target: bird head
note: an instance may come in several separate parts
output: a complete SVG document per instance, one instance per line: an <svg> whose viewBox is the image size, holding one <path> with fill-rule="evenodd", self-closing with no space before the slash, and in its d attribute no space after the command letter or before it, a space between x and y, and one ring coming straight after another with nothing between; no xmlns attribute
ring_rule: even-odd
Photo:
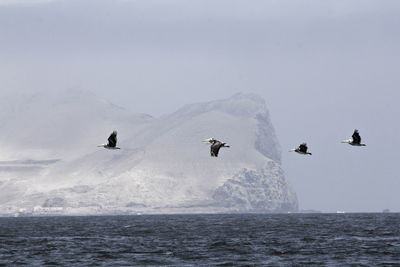
<svg viewBox="0 0 400 267"><path fill-rule="evenodd" d="M214 143L215 139L213 138L210 138L203 140L203 143L210 143L210 144Z"/></svg>

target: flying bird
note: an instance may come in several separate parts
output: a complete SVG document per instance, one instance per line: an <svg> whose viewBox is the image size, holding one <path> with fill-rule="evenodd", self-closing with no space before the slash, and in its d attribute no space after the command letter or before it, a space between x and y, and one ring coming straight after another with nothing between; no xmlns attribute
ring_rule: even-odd
<svg viewBox="0 0 400 267"><path fill-rule="evenodd" d="M116 147L117 141L117 131L113 131L110 135L108 139L108 143L107 144L103 144L97 146L99 147L103 147L107 149L121 149L118 147Z"/></svg>
<svg viewBox="0 0 400 267"><path fill-rule="evenodd" d="M355 129L353 135L352 134L352 139L343 140L342 143L347 143L353 146L366 146L366 144L361 144L361 138L357 129Z"/></svg>
<svg viewBox="0 0 400 267"><path fill-rule="evenodd" d="M205 143L211 143L210 150L211 157L218 157L218 154L221 147L230 147L230 146L223 142L217 140L213 138L209 138L202 141Z"/></svg>
<svg viewBox="0 0 400 267"><path fill-rule="evenodd" d="M304 154L305 156L305 154L312 155L312 153L308 152L307 153L308 148L306 143L301 143L299 147L289 150L289 152L296 152L300 154Z"/></svg>

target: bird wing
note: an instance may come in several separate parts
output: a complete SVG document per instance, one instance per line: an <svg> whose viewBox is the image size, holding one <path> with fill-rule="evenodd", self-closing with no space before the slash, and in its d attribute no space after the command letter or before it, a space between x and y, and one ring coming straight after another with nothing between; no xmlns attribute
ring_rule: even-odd
<svg viewBox="0 0 400 267"><path fill-rule="evenodd" d="M306 153L308 148L306 143L302 143L299 147L299 150L304 153Z"/></svg>
<svg viewBox="0 0 400 267"><path fill-rule="evenodd" d="M108 146L113 147L115 147L117 143L117 132L115 131L109 136L108 141Z"/></svg>
<svg viewBox="0 0 400 267"><path fill-rule="evenodd" d="M361 138L359 134L358 130L355 130L352 136L353 140L353 144L354 143L360 144L361 142Z"/></svg>
<svg viewBox="0 0 400 267"><path fill-rule="evenodd" d="M222 143L218 141L216 142L215 143L211 145L210 150L211 154L215 156L216 157L217 157L220 149L222 145Z"/></svg>

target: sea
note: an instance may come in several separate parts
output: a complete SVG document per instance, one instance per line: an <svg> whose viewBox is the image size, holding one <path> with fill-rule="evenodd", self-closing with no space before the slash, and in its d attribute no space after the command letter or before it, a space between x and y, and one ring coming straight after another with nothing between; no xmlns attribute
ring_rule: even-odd
<svg viewBox="0 0 400 267"><path fill-rule="evenodd" d="M400 213L306 214L225 214L97 216L15 217L0 217L0 266L24 265L29 266L192 266L382 266L400 266Z"/></svg>

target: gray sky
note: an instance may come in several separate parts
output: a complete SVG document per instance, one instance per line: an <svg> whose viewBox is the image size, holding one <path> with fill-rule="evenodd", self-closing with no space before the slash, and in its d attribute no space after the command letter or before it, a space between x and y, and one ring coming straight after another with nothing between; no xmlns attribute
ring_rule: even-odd
<svg viewBox="0 0 400 267"><path fill-rule="evenodd" d="M301 208L329 211L380 211L386 207L400 212L400 177L398 170L400 95L397 87L400 83L400 0L337 0L333 1L305 0L296 1L274 0L261 1L213 0L190 1L184 0L82 0L78 1L70 0L0 0L0 91L29 91L47 89L80 88L90 90L116 104L134 112L148 113L157 116L172 112L184 104L226 98L237 92L253 92L265 97L283 150L283 166L287 178L297 192ZM368 147L354 148L339 142L349 138L356 127ZM306 157L285 151L305 140L314 156Z"/></svg>

